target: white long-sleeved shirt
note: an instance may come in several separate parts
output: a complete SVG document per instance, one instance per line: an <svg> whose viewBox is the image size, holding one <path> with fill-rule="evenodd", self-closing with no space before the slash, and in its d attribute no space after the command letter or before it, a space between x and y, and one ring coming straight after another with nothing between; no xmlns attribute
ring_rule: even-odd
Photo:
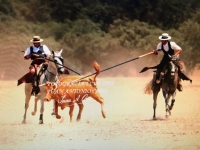
<svg viewBox="0 0 200 150"><path fill-rule="evenodd" d="M179 46L174 42L170 42L171 47L175 52L176 54L176 51L181 50L182 50L180 46ZM169 50L168 42L164 45L163 46L164 51L168 52ZM160 51L162 48L162 42L161 42L157 45L157 49L155 50ZM176 56L179 57L179 54Z"/></svg>
<svg viewBox="0 0 200 150"><path fill-rule="evenodd" d="M45 51L41 54L44 54L51 55L51 53L49 49L46 45L41 45L38 47L34 47L33 45L33 52L37 53L40 49L40 46L43 46L43 51ZM31 52L30 48L29 46L25 52L24 56L26 56L30 54Z"/></svg>

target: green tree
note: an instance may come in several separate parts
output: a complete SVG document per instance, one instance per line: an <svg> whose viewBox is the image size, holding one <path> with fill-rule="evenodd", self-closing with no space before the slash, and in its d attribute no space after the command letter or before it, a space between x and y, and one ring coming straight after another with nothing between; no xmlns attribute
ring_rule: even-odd
<svg viewBox="0 0 200 150"><path fill-rule="evenodd" d="M191 74L194 70L197 64L200 63L200 57L199 59L200 54L199 50L200 44L198 41L199 38L200 40L200 24L198 22L194 22L194 21L189 20L185 22L180 26L179 30L182 36L184 42L186 46L185 51L184 61L185 59L186 61L186 65Z"/></svg>

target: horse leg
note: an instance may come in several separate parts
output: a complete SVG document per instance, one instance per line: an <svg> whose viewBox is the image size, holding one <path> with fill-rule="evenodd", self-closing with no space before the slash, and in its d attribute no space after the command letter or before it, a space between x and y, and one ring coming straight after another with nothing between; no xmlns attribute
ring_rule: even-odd
<svg viewBox="0 0 200 150"><path fill-rule="evenodd" d="M171 111L174 105L175 99L172 99L171 104L169 108Z"/></svg>
<svg viewBox="0 0 200 150"><path fill-rule="evenodd" d="M106 114L104 110L104 100L97 91L96 93L91 93L91 95L90 96L94 99L101 104L101 110L103 118L106 118Z"/></svg>
<svg viewBox="0 0 200 150"><path fill-rule="evenodd" d="M80 121L82 112L84 107L83 103L81 102L83 101L77 103L78 107L79 105L79 110L76 121Z"/></svg>
<svg viewBox="0 0 200 150"><path fill-rule="evenodd" d="M24 114L22 123L25 124L26 122L26 116L27 110L29 106L29 102L31 97L32 85L30 84L25 84L25 113Z"/></svg>
<svg viewBox="0 0 200 150"><path fill-rule="evenodd" d="M152 88L153 92L153 101L154 99L153 106L153 111L154 109L153 114L153 118L155 121L156 117L156 113L157 101L157 97L160 90L160 85L154 85L153 90Z"/></svg>
<svg viewBox="0 0 200 150"><path fill-rule="evenodd" d="M34 106L34 111L32 113L33 117L36 113L37 111L37 103L41 96L39 93L35 98L35 99L34 103L35 101Z"/></svg>
<svg viewBox="0 0 200 150"><path fill-rule="evenodd" d="M40 111L39 124L43 124L43 119L44 105L44 99L41 99L41 106Z"/></svg>
<svg viewBox="0 0 200 150"><path fill-rule="evenodd" d="M171 111L173 107L175 102L176 91L175 91L172 96L172 99L171 104L169 108Z"/></svg>
<svg viewBox="0 0 200 150"><path fill-rule="evenodd" d="M72 122L73 112L74 108L74 104L73 104L71 105L70 106L69 114L70 118L70 122Z"/></svg>
<svg viewBox="0 0 200 150"><path fill-rule="evenodd" d="M39 120L39 124L43 124L43 119L44 105L44 99L46 94L45 90L45 86L43 85L38 87L40 87L40 94L39 94L37 98L36 96L35 105L36 107L35 107L37 111L37 102L40 98L41 105L40 108L40 115Z"/></svg>
<svg viewBox="0 0 200 150"><path fill-rule="evenodd" d="M153 119L156 119L156 113L157 101L157 97L158 93L154 92L156 93L153 93Z"/></svg>
<svg viewBox="0 0 200 150"><path fill-rule="evenodd" d="M166 113L166 117L167 119L170 114L171 116L170 108L169 107L169 103L168 105L169 101L169 100L171 96L172 95L163 90L163 93L166 93L162 95L166 95L164 97L165 99L165 103Z"/></svg>

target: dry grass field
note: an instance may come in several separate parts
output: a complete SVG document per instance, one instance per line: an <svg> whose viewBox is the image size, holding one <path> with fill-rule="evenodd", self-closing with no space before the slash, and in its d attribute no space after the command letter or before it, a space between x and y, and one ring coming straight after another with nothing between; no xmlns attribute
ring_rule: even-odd
<svg viewBox="0 0 200 150"><path fill-rule="evenodd" d="M160 91L158 98L157 113L157 120L152 120L153 112L153 104L152 95L147 95L143 94L143 89L146 83L150 81L151 77L108 78L102 77L97 78L98 86L101 95L105 101L105 109L107 118L102 118L100 110L100 104L90 98L84 100L84 109L82 114L82 118L80 122L75 121L79 106L75 106L73 122L69 122L68 108L59 111L62 117L61 121L51 115L53 102L45 102L44 121L44 125L39 125L39 110L35 116L30 115L33 110L33 102L34 98L32 96L27 116L27 124L22 124L24 109L24 84L17 87L17 80L12 80L6 81L0 79L0 149L5 150L35 150L50 150L54 149L73 150L133 150L137 149L158 150L166 150L170 149L177 150L195 150L200 149L200 142L199 144L200 135L200 73L196 72L192 78L194 83L190 84L187 80L183 82L184 92L177 92L175 104L170 118L165 119L165 107L164 100ZM38 109L40 106L40 102L38 102Z"/></svg>

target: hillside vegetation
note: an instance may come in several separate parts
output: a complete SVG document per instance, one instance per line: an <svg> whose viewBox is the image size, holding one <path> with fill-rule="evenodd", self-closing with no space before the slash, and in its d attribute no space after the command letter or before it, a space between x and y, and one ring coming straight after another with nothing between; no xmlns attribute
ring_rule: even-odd
<svg viewBox="0 0 200 150"><path fill-rule="evenodd" d="M192 73L194 69L200 61L200 54L199 50L200 44L200 0L194 0L129 0L50 0L0 0L0 36L1 40L0 45L1 46L0 57L1 78L6 79L16 79L19 76L24 74L28 69L29 62L23 61L23 55L20 51L25 49L31 45L30 40L33 35L39 35L44 39L44 43L52 50L57 50L64 49L63 54L67 66L83 74L92 72L92 63L95 59L103 68L109 67L116 64L149 52L154 49L159 42L158 38L163 32L167 32L172 36L172 40L182 47L183 51L180 57L186 65L188 73ZM152 56L127 64L123 67L117 68L109 71L109 75L117 75L121 76L136 75L145 66L157 64L162 56L161 53L158 57ZM16 68L16 72L18 76L14 73L10 73L10 66ZM129 71L134 68L135 72Z"/></svg>

